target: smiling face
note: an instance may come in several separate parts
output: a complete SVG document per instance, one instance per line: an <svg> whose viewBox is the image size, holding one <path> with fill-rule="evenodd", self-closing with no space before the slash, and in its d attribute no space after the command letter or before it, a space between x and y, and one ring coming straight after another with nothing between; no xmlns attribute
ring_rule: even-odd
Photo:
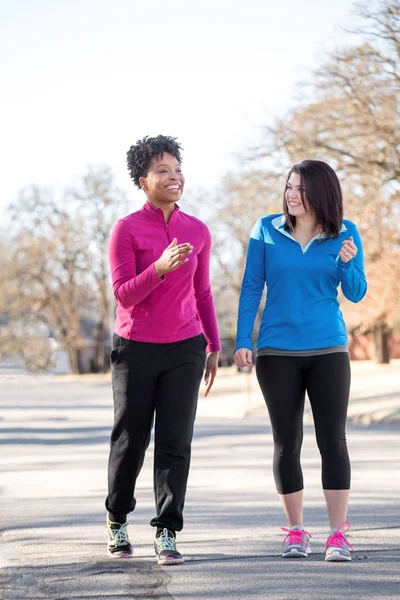
<svg viewBox="0 0 400 600"><path fill-rule="evenodd" d="M289 172L285 189L283 201L283 210L287 226L292 232L296 230L297 225L301 224L302 229L311 230L314 224L319 231L324 233L328 237L332 236L337 238L341 229L343 217L343 198L339 180L335 172L327 163L317 160L306 159L299 163L294 165Z"/></svg>
<svg viewBox="0 0 400 600"><path fill-rule="evenodd" d="M306 194L306 190L301 180L300 174L292 171L286 186L285 199L290 216L299 217L303 216L309 212L310 206Z"/></svg>
<svg viewBox="0 0 400 600"><path fill-rule="evenodd" d="M139 179L140 187L145 191L148 201L157 207L162 208L166 205L175 203L180 199L184 188L184 177L181 170L181 165L175 156L169 153L165 152L163 154L152 158L147 175Z"/></svg>

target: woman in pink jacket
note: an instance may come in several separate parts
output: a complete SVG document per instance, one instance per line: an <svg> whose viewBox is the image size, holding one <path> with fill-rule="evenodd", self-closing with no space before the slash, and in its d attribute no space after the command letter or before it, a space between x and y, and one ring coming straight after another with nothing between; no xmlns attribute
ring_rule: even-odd
<svg viewBox="0 0 400 600"><path fill-rule="evenodd" d="M111 356L112 382L114 401L114 424L111 436L106 506L108 513L108 553L114 557L129 557L134 554L127 532L127 516L135 507L135 483L141 469L155 416L154 479L156 514L150 524L156 528L155 549L159 564L169 565L185 562L176 548L176 532L183 528L183 511L190 461L191 444L199 389L205 366L205 395L209 393L216 374L220 344L215 311L210 284L210 261L211 239L207 226L199 220L182 212L176 203L181 197L185 185L181 167L181 148L175 138L161 135L155 138L146 137L130 148L127 154L128 169L136 186L146 194L147 200L142 208L120 220L111 234L109 257L114 294L117 301L116 319Z"/></svg>

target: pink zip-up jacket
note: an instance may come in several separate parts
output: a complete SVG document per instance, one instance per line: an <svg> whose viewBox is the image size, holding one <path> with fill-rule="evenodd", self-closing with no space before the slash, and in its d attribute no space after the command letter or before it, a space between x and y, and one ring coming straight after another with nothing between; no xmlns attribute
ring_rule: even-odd
<svg viewBox="0 0 400 600"><path fill-rule="evenodd" d="M181 211L176 204L167 225L161 210L147 201L141 209L118 221L111 234L109 249L109 257L114 294L117 302L115 333L125 338L142 342L159 343L167 343L179 341L199 335L203 332L208 342L208 352L221 350L215 310L210 283L210 262L211 240L210 232L205 224L196 218ZM194 248L187 263L160 278L156 273L154 264L175 237L179 243L191 243Z"/></svg>

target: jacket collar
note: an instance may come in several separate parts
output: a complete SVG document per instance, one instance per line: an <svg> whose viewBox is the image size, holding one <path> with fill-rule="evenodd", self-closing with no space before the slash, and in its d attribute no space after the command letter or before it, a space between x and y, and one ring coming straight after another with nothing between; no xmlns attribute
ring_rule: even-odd
<svg viewBox="0 0 400 600"><path fill-rule="evenodd" d="M274 228L282 233L291 237L290 231L286 226L286 219L285 215L280 215L272 220L272 224ZM344 223L343 222L340 230L339 233L342 233L347 231L347 229ZM324 240L326 237L325 231L317 236L314 237L318 237Z"/></svg>
<svg viewBox="0 0 400 600"><path fill-rule="evenodd" d="M164 223L164 216L161 208L155 207L151 202L147 201L146 202L141 209L148 215ZM176 218L180 209L179 205L175 203L173 212L172 212L170 217L169 222L170 223Z"/></svg>

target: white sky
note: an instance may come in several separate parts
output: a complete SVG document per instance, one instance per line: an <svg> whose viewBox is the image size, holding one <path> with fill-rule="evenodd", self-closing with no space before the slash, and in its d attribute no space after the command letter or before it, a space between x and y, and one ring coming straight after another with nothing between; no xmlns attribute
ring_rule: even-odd
<svg viewBox="0 0 400 600"><path fill-rule="evenodd" d="M32 184L63 186L84 172L87 164L106 163L114 170L118 184L132 197L132 211L143 201L140 192L135 192L126 170L125 157L130 145L146 135L176 135L184 146L183 166L188 188L198 186L211 188L233 163L232 155L258 139L258 126L268 118L287 109L293 100L295 82L305 77L332 44L342 44L346 40L339 27L348 24L352 6L352 0L141 0L0 0L0 44L2 60L0 66L0 151L1 171L0 216L22 187Z"/></svg>

